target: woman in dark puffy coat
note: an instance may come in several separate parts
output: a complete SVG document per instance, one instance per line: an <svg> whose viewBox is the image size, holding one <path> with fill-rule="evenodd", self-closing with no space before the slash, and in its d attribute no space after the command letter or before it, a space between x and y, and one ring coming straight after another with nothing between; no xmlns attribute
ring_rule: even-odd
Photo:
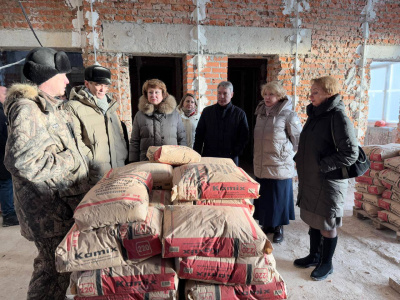
<svg viewBox="0 0 400 300"><path fill-rule="evenodd" d="M275 81L263 84L261 94L265 99L258 104L255 113L257 117L254 133L254 172L256 179L260 184L260 198L254 200L255 210L255 217L263 227L264 233L274 232L273 242L281 242L283 239L283 225L288 225L290 221L295 219L293 196L292 178L295 174L293 157L298 145L299 138L301 130L301 124L296 113L292 107L292 101L288 98L282 85Z"/></svg>
<svg viewBox="0 0 400 300"><path fill-rule="evenodd" d="M129 150L129 161L134 162L147 160L146 154L149 146L176 145L181 145L186 146L186 136L180 114L176 109L176 101L173 96L168 94L165 83L157 79L152 79L145 82L142 89L142 95L139 100L138 111L135 116L133 123L132 131Z"/></svg>
<svg viewBox="0 0 400 300"><path fill-rule="evenodd" d="M342 226L343 207L347 191L348 179L342 179L342 167L350 166L355 162L358 156L358 143L354 131L353 125L346 114L344 104L339 94L339 85L336 79L330 76L326 76L312 80L310 100L311 104L307 106L307 112L308 118L300 136L299 147L295 159L298 173L299 187L297 204L300 208L300 218L310 226L309 232L310 240L310 253L306 257L294 260L294 265L301 268L316 267L311 274L311 278L315 280L323 280L333 272L332 259L337 243L337 227Z"/></svg>

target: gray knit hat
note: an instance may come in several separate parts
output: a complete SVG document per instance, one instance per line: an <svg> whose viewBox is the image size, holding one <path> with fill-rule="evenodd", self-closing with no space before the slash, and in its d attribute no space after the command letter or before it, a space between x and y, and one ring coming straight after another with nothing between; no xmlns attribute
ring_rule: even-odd
<svg viewBox="0 0 400 300"><path fill-rule="evenodd" d="M31 50L28 54L25 59L25 63L23 69L23 73L27 79L38 85L43 83L58 74L63 73L69 73L71 70L70 62L65 52L61 51L57 51L51 48L42 47Z"/></svg>

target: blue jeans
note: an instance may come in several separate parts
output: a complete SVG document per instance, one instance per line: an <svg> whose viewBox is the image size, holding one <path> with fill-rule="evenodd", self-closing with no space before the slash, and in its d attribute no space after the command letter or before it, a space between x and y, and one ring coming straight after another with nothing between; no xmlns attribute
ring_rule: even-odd
<svg viewBox="0 0 400 300"><path fill-rule="evenodd" d="M0 180L0 201L3 217L10 215L15 214L13 198L13 190L12 181L11 179L8 179L4 180Z"/></svg>

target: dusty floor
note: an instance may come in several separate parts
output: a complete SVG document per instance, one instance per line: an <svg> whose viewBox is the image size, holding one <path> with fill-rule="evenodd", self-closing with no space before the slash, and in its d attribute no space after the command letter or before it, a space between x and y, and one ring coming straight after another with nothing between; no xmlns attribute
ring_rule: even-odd
<svg viewBox="0 0 400 300"><path fill-rule="evenodd" d="M395 240L395 232L388 230L375 230L370 220L360 220L352 216L353 195L350 189L346 206L343 227L339 229L339 240L334 259L334 273L323 282L312 281L309 276L312 269L298 269L293 266L293 259L306 255L308 250L308 242L307 227L298 216L299 212L296 207L296 221L285 227L285 241L281 244L275 245L274 253L277 263L277 268L287 283L289 299L341 299L380 300L384 299L391 300L400 300L400 294L388 286L388 277L395 277L400 278L400 242ZM6 228L0 227L0 288L1 294L0 299L9 300L21 300L26 298L26 293L32 269L32 263L36 253L34 245L20 236L19 226Z"/></svg>

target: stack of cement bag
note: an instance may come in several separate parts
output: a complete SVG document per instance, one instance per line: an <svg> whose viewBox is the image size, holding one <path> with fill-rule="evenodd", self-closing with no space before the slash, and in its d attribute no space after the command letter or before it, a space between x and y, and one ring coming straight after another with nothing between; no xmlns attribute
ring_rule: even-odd
<svg viewBox="0 0 400 300"><path fill-rule="evenodd" d="M378 212L378 218L395 226L400 230L400 154L399 152L393 157L384 159L384 163L385 169L379 173L379 178L387 189L382 193L382 198L379 199L379 207L383 209ZM400 147L399 143L398 146Z"/></svg>
<svg viewBox="0 0 400 300"><path fill-rule="evenodd" d="M213 158L202 158L200 162L181 165L174 168L173 173L173 183L171 199L174 205L165 207L164 216L162 257L167 258L176 258L176 271L180 279L186 279L185 292L185 299L286 299L286 285L277 271L275 261L272 254L272 245L266 236L252 217L253 207L247 199L259 198L259 185L248 174L234 164L232 160Z"/></svg>
<svg viewBox="0 0 400 300"><path fill-rule="evenodd" d="M166 187L170 188L172 179L172 167L167 165L138 163L110 170L87 194L74 212L75 224L56 250L56 267L59 272L72 272L71 279L71 290L77 300L168 299L177 299L178 278L174 269L173 260L161 258L161 238L163 211L163 203L169 196L170 192L152 190L154 176L154 182L158 188ZM150 204L152 196L158 203Z"/></svg>
<svg viewBox="0 0 400 300"><path fill-rule="evenodd" d="M384 209L379 206L379 204L384 194L388 194L387 189L390 186L383 181L380 174L386 172L384 164L385 160L398 155L400 148L400 144L389 144L385 145L376 145L364 146L363 149L369 159L370 159L371 163L370 169L363 175L356 178L356 184L355 201L354 199L355 206L364 209L370 217L377 217L379 212Z"/></svg>

